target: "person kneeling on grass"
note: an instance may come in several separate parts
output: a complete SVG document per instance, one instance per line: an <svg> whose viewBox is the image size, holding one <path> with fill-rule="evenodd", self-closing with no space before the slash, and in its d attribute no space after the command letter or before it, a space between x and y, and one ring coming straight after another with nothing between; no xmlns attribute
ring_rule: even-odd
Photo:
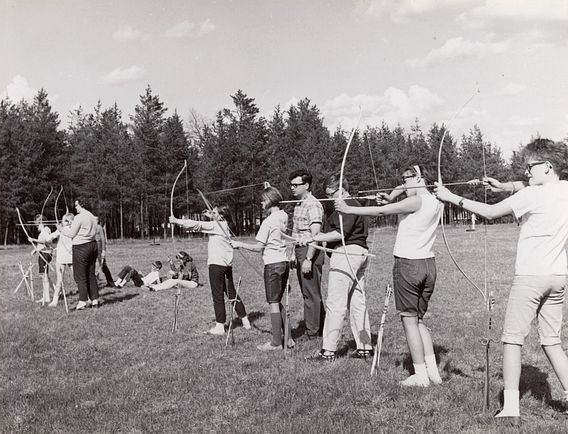
<svg viewBox="0 0 568 434"><path fill-rule="evenodd" d="M288 215L278 207L283 199L279 190L273 187L269 187L262 190L261 197L263 211L267 214L258 231L255 244L248 244L238 241L230 242L235 249L242 248L256 252L262 252L262 257L264 264L264 278L266 299L270 306L272 334L272 340L256 347L261 351L269 351L283 348L283 339L286 334L290 336L290 324L287 324L288 334L284 329L286 322L286 313L281 301L288 283L289 265L286 242L282 239L282 232L287 229ZM293 348L295 343L291 337L286 344L289 348Z"/></svg>
<svg viewBox="0 0 568 434"><path fill-rule="evenodd" d="M529 186L516 185L520 190L502 201L491 205L463 198L451 192L441 184L437 184L436 193L439 200L452 203L490 220L510 214L517 218L524 217L518 241L514 277L507 305L502 334L503 352L504 407L495 417L508 422L517 423L520 415L519 404L519 386L521 371L521 351L525 338L529 333L532 320L536 317L541 345L564 390L564 399L568 401L568 358L562 348L560 334L562 326L563 309L568 273L568 262L565 248L568 237L568 183L565 179L568 174L568 146L545 139L536 139L520 151L526 163L525 175L529 178ZM492 188L499 183L492 178L483 178Z"/></svg>
<svg viewBox="0 0 568 434"><path fill-rule="evenodd" d="M439 385L442 381L437 366L431 335L423 320L431 297L434 291L436 279L436 263L432 249L436 236L436 231L442 206L426 187L424 171L418 164L407 168L402 175L403 184L389 194L377 193L377 202L382 206L357 207L349 206L342 200L336 200L335 207L340 213L367 216L400 215L394 250L393 282L396 307L400 314L415 373L400 383L403 386L415 386L426 387L432 382ZM407 197L398 202L391 203L395 198L405 192Z"/></svg>
<svg viewBox="0 0 568 434"><path fill-rule="evenodd" d="M172 288L178 285L183 288L192 289L199 286L199 277L197 269L193 262L192 257L184 251L179 251L173 261L170 257L169 262L171 270L168 272L172 277L163 282L158 284L149 285L149 291L159 291Z"/></svg>
<svg viewBox="0 0 568 434"><path fill-rule="evenodd" d="M145 276L144 276L131 266L127 265L118 273L118 279L114 283L115 287L120 288L124 287L128 281L132 280L136 287L141 287L145 286L148 287L153 284L161 282L160 273L162 266L161 261L154 261L151 265L151 271Z"/></svg>

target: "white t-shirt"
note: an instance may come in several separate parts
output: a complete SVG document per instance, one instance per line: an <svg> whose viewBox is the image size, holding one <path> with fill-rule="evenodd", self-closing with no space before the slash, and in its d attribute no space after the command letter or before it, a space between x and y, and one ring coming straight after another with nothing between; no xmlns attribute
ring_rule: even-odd
<svg viewBox="0 0 568 434"><path fill-rule="evenodd" d="M160 276L159 271L155 270L156 271L152 271L142 278L143 283L144 281L144 286L148 286L154 283L159 283Z"/></svg>
<svg viewBox="0 0 568 434"><path fill-rule="evenodd" d="M233 249L227 237L230 232L228 225L226 221L209 221L207 222L200 222L196 225L192 227L192 230L208 234L209 238L208 245L208 254L207 265L218 265L230 267L233 263Z"/></svg>
<svg viewBox="0 0 568 434"><path fill-rule="evenodd" d="M399 224L393 253L396 257L411 259L421 259L434 257L432 249L436 236L436 231L442 208L441 203L431 194L419 195L421 199L421 207L415 212L401 216Z"/></svg>
<svg viewBox="0 0 568 434"><path fill-rule="evenodd" d="M515 275L564 275L568 273L567 257L565 248L568 237L568 181L558 181L560 182L526 187L504 201L512 208L516 218L524 217L518 241L515 268Z"/></svg>
<svg viewBox="0 0 568 434"><path fill-rule="evenodd" d="M46 253L52 253L52 245L51 241L54 237L51 236L51 230L45 225L40 232L37 238L38 241L37 246L37 250Z"/></svg>
<svg viewBox="0 0 568 434"><path fill-rule="evenodd" d="M259 230L256 236L256 240L264 244L265 246L262 253L262 258L265 265L274 263L283 262L288 260L286 253L287 249L286 243L282 238L282 232L286 231L288 220L288 215L283 210L279 210L272 213L263 221Z"/></svg>
<svg viewBox="0 0 568 434"><path fill-rule="evenodd" d="M60 233L60 231L56 231L51 234L53 238L59 237L57 244L56 253L56 264L72 264L72 239Z"/></svg>

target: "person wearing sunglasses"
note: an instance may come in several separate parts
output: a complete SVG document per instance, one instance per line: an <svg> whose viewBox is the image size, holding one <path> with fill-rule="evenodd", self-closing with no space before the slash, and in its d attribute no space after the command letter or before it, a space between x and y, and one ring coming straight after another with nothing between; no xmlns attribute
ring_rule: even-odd
<svg viewBox="0 0 568 434"><path fill-rule="evenodd" d="M297 277L304 302L304 312L305 336L309 339L314 339L321 335L325 316L325 311L322 300L321 289L321 282L324 259L324 254L313 247L297 244L294 250L293 262L296 266ZM301 240L313 237L320 232L323 222L324 211L320 202L312 195L311 190L313 178L311 174L304 170L296 170L289 175L291 193L299 202L294 206L292 236Z"/></svg>
<svg viewBox="0 0 568 434"><path fill-rule="evenodd" d="M524 217L517 245L515 272L505 314L502 337L503 353L504 406L496 417L507 423L516 423L520 420L519 397L519 385L521 373L521 352L524 341L530 330L532 320L536 318L541 345L564 390L564 399L568 401L568 357L562 348L560 335L568 273L568 261L565 247L568 238L568 147L565 143L540 138L531 142L520 151L525 160L528 185L497 204L486 204L463 198L451 192L441 184L436 187L437 199L455 204L488 220L511 214L517 218Z"/></svg>
<svg viewBox="0 0 568 434"><path fill-rule="evenodd" d="M418 164L405 169L402 175L402 184L394 189L390 194L377 193L377 202L380 206L356 207L350 206L342 200L335 201L336 210L346 215L377 216L399 214L399 221L394 249L393 283L396 308L400 315L415 372L399 384L403 386L427 387L432 383L438 384L442 382L437 365L431 335L423 320L428 309L430 300L434 292L437 274L435 257L433 251L437 228L442 206L428 189L424 169ZM403 194L407 197L397 202L393 202L394 198Z"/></svg>

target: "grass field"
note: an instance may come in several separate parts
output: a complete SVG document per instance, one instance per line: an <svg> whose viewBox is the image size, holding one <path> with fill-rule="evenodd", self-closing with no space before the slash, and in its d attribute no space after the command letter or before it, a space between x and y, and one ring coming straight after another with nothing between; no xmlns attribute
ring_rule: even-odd
<svg viewBox="0 0 568 434"><path fill-rule="evenodd" d="M285 359L283 352L261 353L255 347L270 338L269 314L260 277L239 255L235 255L234 278L242 277L241 294L253 324L253 330L235 329L235 345L226 347L224 338L203 334L215 323L206 266L206 239L177 240L175 249L188 251L193 257L205 287L182 292L177 333L171 333L175 290L152 293L129 285L120 291L106 288L102 292L105 303L101 308L66 314L62 303L55 309L33 304L22 289L13 294L21 276L17 264L30 261L29 247L0 249L0 340L0 432L102 432L125 433L166 432L246 432L250 433L287 432L401 432L518 432L518 429L495 426L491 416L499 407L501 387L501 347L499 342L503 313L512 276L518 226L488 226L487 283L495 292L494 326L491 337L497 341L491 346L491 410L482 415L485 354L479 339L487 336L487 317L481 295L467 283L450 260L440 235L435 247L438 267L438 285L426 320L432 331L444 383L424 389L402 388L397 383L407 377L411 363L393 303L389 307L379 374L371 379L369 362L342 357L330 365L304 361L321 343L301 340ZM524 349L521 394L522 432L568 432L568 419L560 411L561 388L538 344L538 337L533 330ZM395 229L377 229L371 251L378 256L371 262L367 282L367 294L374 339L382 309L385 285L390 280ZM449 243L459 263L482 289L484 280L484 229L466 233L464 226L448 229ZM175 251L170 240L157 245L140 242L110 243L107 258L114 276L126 263L145 271L153 259L164 260ZM295 276L292 280L291 307L292 324L297 327L304 313ZM344 328L343 351L348 352L355 346L350 331ZM245 252L259 272L262 268L260 256ZM77 301L77 294L68 297L73 307ZM42 294L36 281L36 298ZM301 327L293 331L296 338L301 332Z"/></svg>

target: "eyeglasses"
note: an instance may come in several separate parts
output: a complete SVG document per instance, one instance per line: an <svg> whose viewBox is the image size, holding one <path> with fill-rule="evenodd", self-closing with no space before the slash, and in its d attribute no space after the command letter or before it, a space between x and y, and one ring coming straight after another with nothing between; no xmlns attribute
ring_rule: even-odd
<svg viewBox="0 0 568 434"><path fill-rule="evenodd" d="M526 166L526 172L531 173L532 168L537 165L544 164L547 162L545 161L534 161L536 162L527 163Z"/></svg>
<svg viewBox="0 0 568 434"><path fill-rule="evenodd" d="M412 175L402 176L402 182L405 183L407 179L415 178L418 175L414 174Z"/></svg>
<svg viewBox="0 0 568 434"><path fill-rule="evenodd" d="M338 187L337 189L330 193L329 194L326 190L326 196L329 198L333 197L336 192L340 190L339 189Z"/></svg>
<svg viewBox="0 0 568 434"><path fill-rule="evenodd" d="M290 183L290 187L293 189L294 189L307 183Z"/></svg>

